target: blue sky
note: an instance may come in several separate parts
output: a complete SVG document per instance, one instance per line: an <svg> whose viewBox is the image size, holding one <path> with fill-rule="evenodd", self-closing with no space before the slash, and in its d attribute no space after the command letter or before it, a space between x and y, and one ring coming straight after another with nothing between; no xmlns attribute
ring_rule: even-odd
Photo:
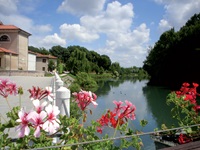
<svg viewBox="0 0 200 150"><path fill-rule="evenodd" d="M0 20L5 24L14 25L32 34L29 39L29 45L40 48L42 47L49 49L53 46L60 45L64 47L78 45L97 52L102 55L104 54L109 56L112 62L119 62L122 67L131 67L133 66L142 67L143 62L148 54L148 47L153 46L163 32L173 27L178 31L192 15L200 12L200 0L117 0L119 1L111 0L0 0Z"/></svg>

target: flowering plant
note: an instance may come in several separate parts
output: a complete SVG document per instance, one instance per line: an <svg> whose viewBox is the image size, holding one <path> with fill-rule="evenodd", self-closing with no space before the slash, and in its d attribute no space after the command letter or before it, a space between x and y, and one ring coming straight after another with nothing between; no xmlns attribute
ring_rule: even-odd
<svg viewBox="0 0 200 150"><path fill-rule="evenodd" d="M197 91L197 87L199 86L196 82L191 85L190 84L185 82L180 89L181 90L171 92L167 97L167 103L168 105L172 104L173 106L171 110L173 118L175 118L178 122L179 126L184 127L184 129L180 131L171 131L166 133L169 137L173 137L173 139L171 138L167 138L177 143L182 144L186 143L200 139L200 130L199 126L197 126L200 122L200 115L199 117L200 106L197 102L197 96L200 96L200 95ZM167 129L167 128L163 123L162 128L163 129ZM194 126L195 127L190 127L190 126Z"/></svg>
<svg viewBox="0 0 200 150"><path fill-rule="evenodd" d="M1 114L0 129L0 147L3 148L17 149L42 148L49 147L49 148L53 146L62 149L75 149L79 148L86 149L102 149L102 148L111 150L114 149L121 149L130 147L134 147L140 149L142 145L141 139L137 136L133 136L132 138L127 140L123 138L120 145L118 146L115 145L113 140L109 140L107 134L101 136L101 138L99 137L99 133L102 134L104 127L109 127L113 129L114 133L113 137L115 137L117 132L123 135L137 134L138 131L131 130L128 126L128 119L133 120L135 119L135 113L136 107L130 102L126 100L124 104L121 100L120 102L114 101L115 106L114 110L107 110L106 114L102 115L100 118L95 121L92 121L90 126L85 126L84 123L85 121L86 123L88 106L92 103L95 106L99 105L96 103L97 98L96 94L89 91L82 90L78 92L73 93L74 98L74 102L71 103L71 107L74 111L80 108L81 113L79 117L75 114L71 114L71 117L59 115L60 111L58 107L52 104L53 102L54 96L52 93L52 88L48 87L44 89L34 86L27 91L30 93L30 99L33 105L33 109L28 111L19 104L19 106L11 108L10 104L8 99L9 95L17 95L21 96L23 93L22 87L17 87L16 84L8 80L0 79L0 95L5 98L11 110L7 114L7 118L4 118ZM11 129L14 128L18 133L18 138L14 139L10 137L9 132L6 132L6 129ZM94 142L94 140L103 140L100 142ZM59 136L59 137L55 143L55 139ZM92 112L90 109L90 113L92 116Z"/></svg>

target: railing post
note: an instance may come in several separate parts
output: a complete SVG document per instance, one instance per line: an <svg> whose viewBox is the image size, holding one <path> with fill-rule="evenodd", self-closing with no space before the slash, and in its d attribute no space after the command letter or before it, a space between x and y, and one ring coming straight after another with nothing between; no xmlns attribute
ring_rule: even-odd
<svg viewBox="0 0 200 150"><path fill-rule="evenodd" d="M58 106L60 110L60 114L63 115L68 115L66 116L70 117L70 90L65 87L60 87L56 92L56 106Z"/></svg>
<svg viewBox="0 0 200 150"><path fill-rule="evenodd" d="M57 73L55 73L55 84L54 88L55 94L54 94L55 96L54 105L58 106L58 107L60 111L60 115L68 115L66 116L70 117L70 90L65 87L63 87L64 83L61 79ZM58 143L59 139L59 137L54 137L53 139L53 143Z"/></svg>
<svg viewBox="0 0 200 150"><path fill-rule="evenodd" d="M55 98L55 105L59 107L60 113L62 115L68 115L66 116L70 117L70 90L65 87L63 87L64 83L61 79L57 73L55 73L56 82L55 83L56 87L54 88L56 89L55 96L56 100Z"/></svg>

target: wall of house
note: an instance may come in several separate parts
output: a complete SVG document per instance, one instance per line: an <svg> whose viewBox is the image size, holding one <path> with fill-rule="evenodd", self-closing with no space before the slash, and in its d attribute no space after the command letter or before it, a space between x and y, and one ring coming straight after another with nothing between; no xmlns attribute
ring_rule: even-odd
<svg viewBox="0 0 200 150"><path fill-rule="evenodd" d="M4 30L6 31L0 31L0 35L4 35L5 34L6 36L7 34L10 39L10 41L0 41L0 47L7 48L5 49L11 50L17 53L18 53L18 32L11 32Z"/></svg>
<svg viewBox="0 0 200 150"><path fill-rule="evenodd" d="M28 56L28 70L30 70L35 71L36 69L36 55L32 54L29 53Z"/></svg>
<svg viewBox="0 0 200 150"><path fill-rule="evenodd" d="M48 71L48 58L37 57L36 60L37 58L36 65L36 70L44 71ZM46 62L43 61L45 58Z"/></svg>
<svg viewBox="0 0 200 150"><path fill-rule="evenodd" d="M3 57L3 53L0 53L0 70L4 69L4 64Z"/></svg>
<svg viewBox="0 0 200 150"><path fill-rule="evenodd" d="M0 67L1 70L18 70L18 65L17 61L18 63L18 59L17 55L3 54L1 54L0 58L1 56L1 66L3 67Z"/></svg>
<svg viewBox="0 0 200 150"><path fill-rule="evenodd" d="M18 58L19 68L23 70L28 70L28 40L27 36L23 35L24 34L19 34L19 50L18 55L19 53Z"/></svg>

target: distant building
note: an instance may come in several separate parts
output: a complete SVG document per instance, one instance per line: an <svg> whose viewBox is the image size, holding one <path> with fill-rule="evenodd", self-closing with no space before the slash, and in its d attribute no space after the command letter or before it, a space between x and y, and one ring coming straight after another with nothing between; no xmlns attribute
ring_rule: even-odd
<svg viewBox="0 0 200 150"><path fill-rule="evenodd" d="M35 54L37 54L36 57L36 70L49 71L48 69L48 65L50 61L53 61L56 67L57 65L57 57L55 57L51 55L45 55L37 53Z"/></svg>
<svg viewBox="0 0 200 150"><path fill-rule="evenodd" d="M43 55L41 54L28 51L28 47L29 39L28 39L31 34L13 25L4 25L1 21L0 23L0 70L9 71L21 70L26 71L48 71L48 65L49 61L53 61L56 66L57 64L57 57L56 57L49 55Z"/></svg>
<svg viewBox="0 0 200 150"><path fill-rule="evenodd" d="M28 39L31 34L13 25L4 25L1 21L0 24L0 69L3 70L28 70Z"/></svg>

